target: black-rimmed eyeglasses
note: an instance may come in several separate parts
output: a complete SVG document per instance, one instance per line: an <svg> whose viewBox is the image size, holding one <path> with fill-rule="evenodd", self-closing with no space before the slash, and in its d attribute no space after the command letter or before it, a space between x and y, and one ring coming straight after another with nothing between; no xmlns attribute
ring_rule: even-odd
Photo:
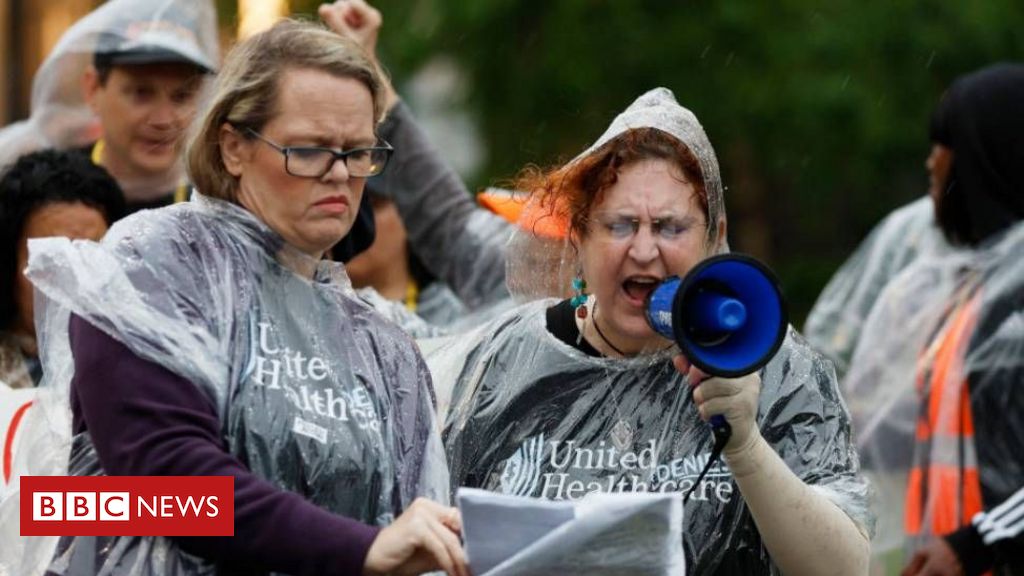
<svg viewBox="0 0 1024 576"><path fill-rule="evenodd" d="M370 177L381 173L393 152L391 145L381 140L380 145L343 150L321 147L282 146L268 139L251 128L243 128L243 130L272 147L284 156L286 173L297 177L320 178L329 172L337 160L342 160L345 164L350 177Z"/></svg>

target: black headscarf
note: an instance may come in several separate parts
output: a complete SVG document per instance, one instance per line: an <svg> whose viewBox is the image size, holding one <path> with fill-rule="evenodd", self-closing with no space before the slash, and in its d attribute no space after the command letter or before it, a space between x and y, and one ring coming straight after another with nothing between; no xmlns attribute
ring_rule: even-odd
<svg viewBox="0 0 1024 576"><path fill-rule="evenodd" d="M376 232L375 219L373 207L374 199L382 199L392 202L391 196L384 192L384 180L376 178L372 178L367 180L357 220L352 230L335 248L333 254L335 260L347 263L353 258L368 249L375 242ZM429 270L417 254L415 247L411 242L407 242L407 250L409 271L417 287L421 290L437 280L436 276Z"/></svg>
<svg viewBox="0 0 1024 576"><path fill-rule="evenodd" d="M936 217L947 238L954 244L975 245L1024 218L1024 65L1004 63L990 66L956 79L932 116L931 141L947 146L953 153L952 165L945 191L937 203Z"/></svg>

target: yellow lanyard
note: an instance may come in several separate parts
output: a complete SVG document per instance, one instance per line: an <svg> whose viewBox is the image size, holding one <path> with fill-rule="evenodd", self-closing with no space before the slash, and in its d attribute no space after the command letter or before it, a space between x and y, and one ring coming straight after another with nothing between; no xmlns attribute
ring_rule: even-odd
<svg viewBox="0 0 1024 576"><path fill-rule="evenodd" d="M417 283L411 279L407 285L405 300L405 306L410 312L415 312L417 308L419 289Z"/></svg>
<svg viewBox="0 0 1024 576"><path fill-rule="evenodd" d="M91 154L91 160L94 165L102 165L103 152L105 148L105 144L103 139L99 139L94 145ZM187 192L189 187L185 184L181 184L176 187L173 197L173 203L180 203L188 200Z"/></svg>

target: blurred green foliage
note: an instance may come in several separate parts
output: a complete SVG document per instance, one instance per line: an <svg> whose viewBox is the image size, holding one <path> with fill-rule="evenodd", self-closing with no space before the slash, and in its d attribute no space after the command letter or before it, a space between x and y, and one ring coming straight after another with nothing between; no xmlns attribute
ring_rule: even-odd
<svg viewBox="0 0 1024 576"><path fill-rule="evenodd" d="M802 0L750 1L494 0L376 0L386 19L378 47L398 86L435 55L446 55L459 63L470 80L464 105L478 122L487 148L487 166L469 180L474 188L510 179L528 162L547 166L574 156L602 132L612 117L648 88L666 85L701 119L719 155L730 218L732 248L767 259L783 281L797 326L834 270L882 215L925 192L928 181L922 165L928 151L927 128L930 111L954 77L994 61L1020 59L1024 53L1024 4L1020 0L871 2L841 0L825 3ZM315 13L316 0L291 0L294 12Z"/></svg>

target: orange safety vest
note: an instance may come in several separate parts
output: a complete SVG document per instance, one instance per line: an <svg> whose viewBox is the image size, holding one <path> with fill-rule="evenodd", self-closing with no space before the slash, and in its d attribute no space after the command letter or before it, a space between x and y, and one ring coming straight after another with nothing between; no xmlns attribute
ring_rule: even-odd
<svg viewBox="0 0 1024 576"><path fill-rule="evenodd" d="M940 536L948 534L969 523L974 515L983 510L968 384L963 364L967 349L976 324L979 307L979 296L977 291L955 306L920 360L916 385L922 400L915 435L914 465L909 474L905 511L905 529L908 535L916 537Z"/></svg>

